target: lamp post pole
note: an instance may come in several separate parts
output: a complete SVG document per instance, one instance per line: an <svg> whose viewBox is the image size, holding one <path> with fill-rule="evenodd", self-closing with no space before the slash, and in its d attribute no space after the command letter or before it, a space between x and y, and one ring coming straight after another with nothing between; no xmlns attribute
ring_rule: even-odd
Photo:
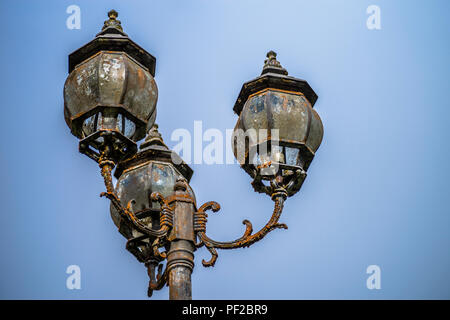
<svg viewBox="0 0 450 320"><path fill-rule="evenodd" d="M185 240L177 240L173 242L172 241L168 255L169 277L168 281L169 283L169 300L192 300L192 289L191 276L194 265L194 254L193 252L194 248L192 242Z"/></svg>
<svg viewBox="0 0 450 320"><path fill-rule="evenodd" d="M185 184L185 180L178 180L175 185L174 190L175 205L173 219L173 228L171 233L168 238L170 241L170 248L167 255L168 285L169 283L169 298L172 300L188 300L192 299L192 291L191 276L194 266L195 235L194 234L194 201L188 193Z"/></svg>

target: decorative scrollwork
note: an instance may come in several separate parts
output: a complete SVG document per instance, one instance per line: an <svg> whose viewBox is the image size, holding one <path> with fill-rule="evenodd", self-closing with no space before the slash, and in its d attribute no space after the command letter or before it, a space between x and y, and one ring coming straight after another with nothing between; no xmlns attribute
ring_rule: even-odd
<svg viewBox="0 0 450 320"><path fill-rule="evenodd" d="M259 193L263 193L268 195L273 198L277 193L277 189L281 189L281 192L286 194L286 196L291 196L297 192L300 188L302 183L306 176L306 171L299 169L298 170L292 171L290 175L285 177L277 176L270 181L269 185L265 185L263 182L262 176L259 171L260 170L255 170L253 180L251 184L254 190Z"/></svg>
<svg viewBox="0 0 450 320"><path fill-rule="evenodd" d="M160 252L159 249L162 245L161 244L161 237L157 237L153 242L152 244L152 248L154 256L162 260L166 259L167 257L167 253L165 252Z"/></svg>
<svg viewBox="0 0 450 320"><path fill-rule="evenodd" d="M160 224L161 226L172 227L173 225L173 211L174 209L169 203L162 195L162 194L158 192L154 192L150 195L150 199L153 201L157 201L159 202L161 207Z"/></svg>
<svg viewBox="0 0 450 320"><path fill-rule="evenodd" d="M160 215L160 229L149 228L138 219L133 212L132 208L134 200L129 201L124 208L113 187L111 173L114 163L101 157L99 162L107 191L101 194L109 199L120 214L122 221L144 235L127 241L127 249L140 261L146 264L150 279L148 293L150 297L153 291L161 289L167 281L167 265L163 272L161 262L167 258L167 253L159 249L166 247L169 240L168 235L173 226L174 220L174 203L181 202L188 202L193 204L195 212L193 214L193 228L199 242L195 243L196 248L203 246L211 253L211 259L201 261L204 267L213 267L218 257L217 249L231 249L248 247L262 239L270 232L276 229L287 229L287 225L279 222L285 200L298 179L303 173L299 171L294 173L285 181L282 176L277 176L270 181L269 185L263 184L261 176L256 175L252 184L257 191L269 194L274 202L273 212L268 222L258 231L254 233L252 223L248 220L244 220L245 230L241 237L233 241L223 242L213 240L206 235L207 211L218 212L221 206L216 202L211 201L204 204L196 210L195 202L190 195L175 193L166 199L159 193L155 192L151 194L149 200L159 202L161 208ZM187 190L187 182L180 180L175 184L175 190ZM159 269L156 276L155 268Z"/></svg>
<svg viewBox="0 0 450 320"><path fill-rule="evenodd" d="M144 263L147 259L146 254L147 253L140 249L140 245L142 245L143 241L146 237L146 235L135 238L129 239L126 244L126 249L136 257L139 262Z"/></svg>
<svg viewBox="0 0 450 320"><path fill-rule="evenodd" d="M126 249L134 255L139 262L145 263L148 270L149 279L148 296L150 297L154 290L160 290L167 282L167 268L162 271L163 266L160 262L167 258L167 253L159 251L164 245L167 239L167 235L173 225L173 207L170 206L168 201L159 193L151 193L149 200L159 202L161 206L160 223L160 228L156 229L150 228L141 222L139 218L133 213L132 207L135 202L134 200L129 201L125 208L122 204L115 191L112 181L112 173L115 163L102 154L99 161L99 164L106 188L106 192L102 192L99 196L108 198L116 209L121 217L121 223L124 223L132 229L139 231L143 235L127 240ZM155 276L155 271L156 265L158 272ZM150 238L154 240L148 243Z"/></svg>
<svg viewBox="0 0 450 320"><path fill-rule="evenodd" d="M102 160L100 164L102 175L105 181L105 185L107 189L107 192L102 192L99 196L108 198L121 216L128 218L128 219L139 232L155 237L162 237L166 235L170 228L173 214L173 210L164 199L161 194L157 193L151 195L151 199L154 195L154 200L160 202L162 207L161 221L161 225L160 229L156 229L149 228L136 217L131 208L135 201L133 200L129 201L126 207L123 207L119 198L115 192L112 182L112 177L111 173L112 169L112 164L107 160Z"/></svg>
<svg viewBox="0 0 450 320"><path fill-rule="evenodd" d="M216 249L232 249L244 247L249 247L266 236L270 232L275 229L286 229L288 228L286 224L278 223L280 217L283 209L284 202L287 196L287 192L282 183L282 179L275 179L271 183L271 195L272 199L275 203L273 212L271 218L262 229L255 233L253 233L253 228L252 223L248 220L244 220L243 223L246 227L244 234L239 238L233 241L223 242L213 240L206 235L206 229L207 215L205 211L211 210L214 212L220 211L220 205L217 203L212 201L206 203L200 207L194 215L194 228L200 241L195 246L200 247L204 245L211 254L211 259L208 261L203 260L202 262L203 266L207 267L214 266L218 256Z"/></svg>
<svg viewBox="0 0 450 320"><path fill-rule="evenodd" d="M214 246L207 242L204 242L207 249L211 254L211 256L210 260L206 261L207 260L202 259L202 265L205 267L213 267L218 257L218 254L214 247ZM202 240L203 242L203 239Z"/></svg>
<svg viewBox="0 0 450 320"><path fill-rule="evenodd" d="M167 285L167 266L165 267L163 272L163 264L159 263L159 261L157 260L152 260L154 259L148 261L144 264L146 265L149 278L149 284L147 293L148 297L152 296L154 290L159 290L163 288L166 283ZM157 275L155 275L155 268L157 265Z"/></svg>

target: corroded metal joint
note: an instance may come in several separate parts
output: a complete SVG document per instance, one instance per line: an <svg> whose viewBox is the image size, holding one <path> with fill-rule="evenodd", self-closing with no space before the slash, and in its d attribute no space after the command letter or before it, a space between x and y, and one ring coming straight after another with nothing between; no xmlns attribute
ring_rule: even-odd
<svg viewBox="0 0 450 320"><path fill-rule="evenodd" d="M203 212L195 212L194 215L194 231L197 232L206 232L206 228L207 218L208 217L207 213Z"/></svg>
<svg viewBox="0 0 450 320"><path fill-rule="evenodd" d="M99 167L102 168L107 165L113 167L115 166L115 162L111 160L102 158L100 158L99 163Z"/></svg>
<svg viewBox="0 0 450 320"><path fill-rule="evenodd" d="M181 248L176 248L178 249L171 249L168 254L167 259L168 259L167 266L169 273L173 268L181 266L187 268L191 271L191 273L194 267L194 254L192 250L185 249Z"/></svg>
<svg viewBox="0 0 450 320"><path fill-rule="evenodd" d="M101 155L99 159L99 166L101 169L101 174L104 179L104 182L108 193L113 193L114 191L114 187L112 182L112 178L111 174L112 170L115 166L115 162L108 157L108 153L106 149Z"/></svg>
<svg viewBox="0 0 450 320"><path fill-rule="evenodd" d="M163 206L161 210L160 225L163 226L172 227L173 225L173 211L167 206Z"/></svg>
<svg viewBox="0 0 450 320"><path fill-rule="evenodd" d="M277 198L282 197L285 201L286 197L287 199L288 193L285 188L283 188L282 187L274 190L271 196L271 198L274 202Z"/></svg>
<svg viewBox="0 0 450 320"><path fill-rule="evenodd" d="M174 186L174 190L177 191L182 191L186 192L188 188L187 187L187 183L186 179L182 178L178 178Z"/></svg>
<svg viewBox="0 0 450 320"><path fill-rule="evenodd" d="M192 299L191 276L194 266L194 246L191 241L183 240L178 240L171 243L171 247L167 257L167 265L168 283L170 288L169 295L171 300L188 300Z"/></svg>
<svg viewBox="0 0 450 320"><path fill-rule="evenodd" d="M159 263L162 261L156 257L152 257L145 262L145 264L149 278L149 282L147 294L150 298L152 295L154 290L160 290L167 282L167 269L163 270L163 265ZM157 269L157 275L155 270Z"/></svg>

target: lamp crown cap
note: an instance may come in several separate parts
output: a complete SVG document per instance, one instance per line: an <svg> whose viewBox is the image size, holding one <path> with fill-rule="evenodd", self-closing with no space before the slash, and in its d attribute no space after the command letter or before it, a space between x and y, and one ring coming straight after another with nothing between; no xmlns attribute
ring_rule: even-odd
<svg viewBox="0 0 450 320"><path fill-rule="evenodd" d="M118 14L119 13L115 10L113 9L108 12L108 17L109 19L105 21L103 27L102 26L102 31L110 27L115 28L123 32L123 28L122 28L120 20L117 20Z"/></svg>
<svg viewBox="0 0 450 320"><path fill-rule="evenodd" d="M146 137L144 141L141 145L140 148L141 150L150 146L159 146L163 148L164 149L168 150L168 148L165 144L161 135L158 130L158 126L157 124L153 124L153 125L148 132Z"/></svg>
<svg viewBox="0 0 450 320"><path fill-rule="evenodd" d="M266 55L267 59L264 60L264 66L261 75L268 73L275 73L284 75L288 75L288 74L287 70L282 67L280 63L276 58L277 57L277 53L272 50L270 50Z"/></svg>

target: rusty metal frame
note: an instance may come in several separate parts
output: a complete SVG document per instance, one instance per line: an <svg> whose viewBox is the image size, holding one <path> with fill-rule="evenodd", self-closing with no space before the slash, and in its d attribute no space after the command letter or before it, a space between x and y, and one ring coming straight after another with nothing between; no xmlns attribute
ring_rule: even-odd
<svg viewBox="0 0 450 320"><path fill-rule="evenodd" d="M168 284L170 268L175 268L179 265L190 265L189 278L193 268L193 252L204 245L211 255L210 261L201 261L204 267L214 266L218 257L217 249L232 249L248 247L261 240L270 232L276 229L288 229L287 225L279 222L285 200L290 193L295 184L291 179L288 183L283 183L283 178L280 174L271 180L269 186L259 185L257 176L254 182L255 189L270 195L274 203L273 212L268 222L257 232L253 232L253 224L248 220L242 221L246 228L244 234L238 239L226 242L216 241L206 235L206 227L209 210L216 212L220 210L220 206L217 202L211 201L204 204L197 209L195 200L186 191L188 183L185 179L179 179L171 196L164 198L160 193L154 192L150 195L150 200L159 202L161 206L160 223L160 229L150 228L143 224L133 212L132 208L134 200L130 200L124 208L112 185L112 170L115 165L113 161L109 160L107 154L103 153L99 160L99 164L107 192L100 193L102 197L108 198L119 213L121 218L121 223L142 233L142 236L127 240L126 249L135 256L138 260L146 265L149 277L148 295L151 296L154 290L159 290ZM192 253L192 258L183 258L177 257L177 261L169 266L169 260L163 268L163 261L167 260L171 250L167 251L168 244L181 240L193 241L193 251L183 250ZM181 231L173 224L176 219L176 206L182 203L189 205L187 215L192 215L191 226L186 219L177 222ZM188 234L192 233L192 237L188 236L185 240L180 234ZM139 249L139 245L147 246L145 252ZM150 238L155 239L150 243L146 243ZM160 251L163 247L164 251Z"/></svg>
<svg viewBox="0 0 450 320"><path fill-rule="evenodd" d="M117 114L121 114L132 121L136 127L136 131L133 136L133 138L136 137L138 141L145 136L146 132L146 122L143 120L137 117L130 112L122 105L118 104L119 105L96 105L95 107L84 113L73 116L70 120L73 125L71 130L73 134L79 138L86 138L82 131L82 125L85 120L90 117L97 114L102 113L106 111L112 113L117 117ZM94 126L97 126L96 122Z"/></svg>
<svg viewBox="0 0 450 320"><path fill-rule="evenodd" d="M129 201L126 207L122 206L120 200L115 191L112 181L112 170L116 164L108 156L104 151L99 160L99 164L106 188L106 192L102 192L99 196L108 198L119 213L121 220L121 225L127 225L127 227L135 229L144 235L142 236L128 240L125 248L136 257L138 261L145 263L148 270L149 279L148 297L152 295L153 290L160 290L167 282L167 271L162 272L163 265L160 263L165 260L167 256L166 252L160 252L160 248L164 247L164 243L167 235L173 224L173 209L167 201L158 193L152 193L149 200L157 201L161 204L160 229L155 229L149 228L141 222L137 216L132 211L133 200ZM150 236L155 238L147 252L143 252L138 248L138 244L142 244L144 240L149 239ZM155 268L159 270L155 275Z"/></svg>
<svg viewBox="0 0 450 320"><path fill-rule="evenodd" d="M233 241L222 242L214 240L206 235L207 211L217 212L220 210L220 206L217 202L211 201L204 204L194 213L194 226L199 240L196 244L197 249L204 245L211 254L211 259L208 261L202 260L203 266L208 267L214 266L218 256L217 249L232 249L248 247L261 240L270 232L276 229L288 229L286 224L278 222L280 218L283 209L284 203L293 184L284 184L282 176L278 176L272 180L269 187L264 186L264 193L269 194L274 202L274 207L273 212L269 220L262 229L254 233L252 224L248 219L242 222L246 227L244 234L239 238Z"/></svg>

